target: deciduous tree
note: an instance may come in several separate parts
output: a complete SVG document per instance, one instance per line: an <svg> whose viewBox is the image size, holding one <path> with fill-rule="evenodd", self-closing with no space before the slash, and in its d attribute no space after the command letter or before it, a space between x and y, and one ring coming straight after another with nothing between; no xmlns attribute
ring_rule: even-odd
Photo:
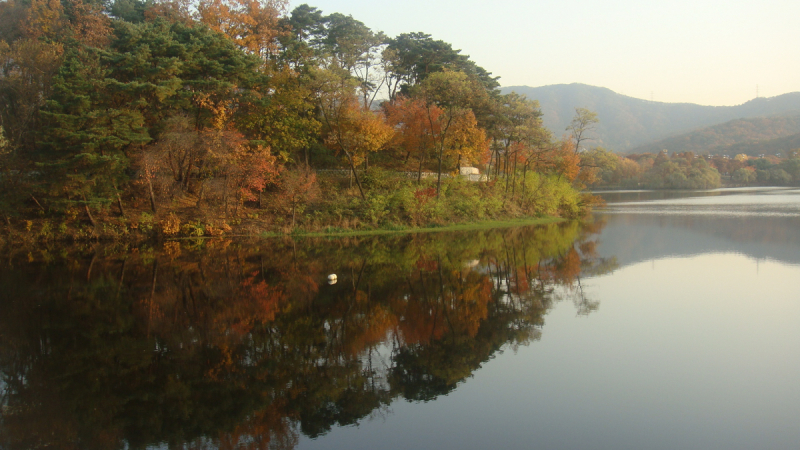
<svg viewBox="0 0 800 450"><path fill-rule="evenodd" d="M393 141L393 145L405 152L405 162L412 156L417 159L417 179L420 183L424 162L430 158L435 142L435 136L439 134L439 117L442 111L437 105L427 105L421 100L400 95L394 101L385 103L384 106L389 124L395 127L396 131Z"/></svg>
<svg viewBox="0 0 800 450"><path fill-rule="evenodd" d="M355 94L356 81L338 69L330 69L316 73L319 84L319 104L322 120L326 128L326 144L336 151L344 154L357 184L362 199L366 198L355 167L366 160L368 155L381 149L388 143L392 136L393 130L385 121L381 114L372 111L361 106Z"/></svg>
<svg viewBox="0 0 800 450"><path fill-rule="evenodd" d="M593 139L590 134L594 129L599 120L596 113L586 108L575 108L576 113L566 130L571 133L571 137L574 143L574 152L578 153L582 150L580 146L582 142Z"/></svg>
<svg viewBox="0 0 800 450"><path fill-rule="evenodd" d="M436 156L438 161L437 198L441 191L441 178L443 171L443 163L445 156L453 152L457 155L457 151L454 145L457 141L452 139L455 132L466 133L466 129L461 128L477 125L476 121L470 119L470 114L474 118L470 106L486 95L485 89L462 72L445 71L430 74L414 93L426 104L426 117L430 125L430 129L435 131L434 141Z"/></svg>

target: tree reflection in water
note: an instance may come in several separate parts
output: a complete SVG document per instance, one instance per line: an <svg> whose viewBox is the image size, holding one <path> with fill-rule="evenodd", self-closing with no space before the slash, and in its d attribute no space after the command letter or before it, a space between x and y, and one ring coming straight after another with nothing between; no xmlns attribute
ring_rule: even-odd
<svg viewBox="0 0 800 450"><path fill-rule="evenodd" d="M0 444L3 448L139 448L161 443L173 448L293 448L301 433L314 437L382 411L396 398L427 401L452 391L502 347L526 345L540 336L544 315L561 296L570 295L580 314L597 307L580 291L580 276L613 270L615 262L597 258L592 239L603 225L565 224L480 231L326 240L233 242L229 241L167 242L158 250L143 248L127 251L106 247L67 251L53 257L52 250L8 258L0 274L0 369L2 373ZM338 273L338 284L328 286L325 276Z"/></svg>

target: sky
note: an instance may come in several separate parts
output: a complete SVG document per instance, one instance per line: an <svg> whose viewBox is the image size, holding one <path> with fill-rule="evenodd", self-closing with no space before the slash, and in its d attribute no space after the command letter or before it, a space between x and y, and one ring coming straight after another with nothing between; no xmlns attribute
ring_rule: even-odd
<svg viewBox="0 0 800 450"><path fill-rule="evenodd" d="M717 106L741 104L756 97L771 97L800 90L800 0L768 0L754 1L732 0L676 0L653 2L645 0L483 0L315 0L301 1L291 0L289 10L303 3L316 7L326 14L337 12L352 16L373 30L395 36L402 33L420 31L451 44L499 78L502 86L538 86L575 83L604 87L628 96L661 102L683 102Z"/></svg>

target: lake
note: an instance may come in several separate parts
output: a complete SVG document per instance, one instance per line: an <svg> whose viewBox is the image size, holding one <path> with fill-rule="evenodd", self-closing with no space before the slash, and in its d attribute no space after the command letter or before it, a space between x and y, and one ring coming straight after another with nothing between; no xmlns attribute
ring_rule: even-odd
<svg viewBox="0 0 800 450"><path fill-rule="evenodd" d="M637 191L600 193L608 202L589 224L570 223L486 230L349 238L278 240L191 240L148 246L88 245L7 252L0 263L0 448L186 449L531 449L789 449L800 443L800 262L800 189L758 188L693 192Z"/></svg>

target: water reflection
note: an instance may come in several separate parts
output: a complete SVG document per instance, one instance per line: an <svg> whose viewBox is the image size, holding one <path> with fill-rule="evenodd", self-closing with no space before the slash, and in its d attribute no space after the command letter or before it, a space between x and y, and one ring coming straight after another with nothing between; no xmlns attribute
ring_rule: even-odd
<svg viewBox="0 0 800 450"><path fill-rule="evenodd" d="M596 236L603 224L584 227L568 224L484 231L322 241L290 241L167 243L160 249L98 247L75 250L48 250L8 256L0 272L0 370L3 382L0 445L4 448L141 448L158 445L174 448L294 448L301 434L313 437L326 433L333 426L351 424L383 410L396 398L427 401L452 391L502 347L525 345L541 336L544 315L561 296L573 301L579 314L587 314L598 306L582 292L580 276L611 271L616 262L596 256ZM339 276L336 285L326 283L330 272Z"/></svg>
<svg viewBox="0 0 800 450"><path fill-rule="evenodd" d="M757 259L772 259L792 264L800 264L800 190L793 188L759 188L722 189L711 191L684 191L677 193L648 191L622 192L602 194L610 203L600 214L608 224L600 240L622 265L672 256L685 256L723 252L736 253Z"/></svg>
<svg viewBox="0 0 800 450"><path fill-rule="evenodd" d="M624 191L599 193L609 204L602 212L609 214L648 214L689 216L704 215L724 216L737 218L757 216L784 217L800 217L800 190L793 188L759 187L761 188L733 188L704 191Z"/></svg>

